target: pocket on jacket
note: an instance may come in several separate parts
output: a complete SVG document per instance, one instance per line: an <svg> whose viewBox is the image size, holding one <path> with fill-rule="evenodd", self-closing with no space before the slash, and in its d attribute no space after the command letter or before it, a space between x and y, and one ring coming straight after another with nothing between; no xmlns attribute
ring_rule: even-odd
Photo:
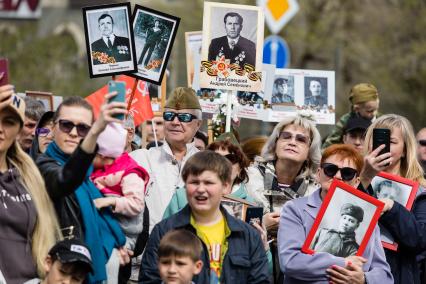
<svg viewBox="0 0 426 284"><path fill-rule="evenodd" d="M250 270L251 266L251 262L248 256L249 255L228 255L231 265L230 269L231 271L231 281L234 283L246 283Z"/></svg>

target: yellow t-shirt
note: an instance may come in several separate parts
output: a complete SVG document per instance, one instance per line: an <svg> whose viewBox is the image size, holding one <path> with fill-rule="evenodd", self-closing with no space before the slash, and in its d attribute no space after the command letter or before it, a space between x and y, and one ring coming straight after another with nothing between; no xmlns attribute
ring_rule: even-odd
<svg viewBox="0 0 426 284"><path fill-rule="evenodd" d="M205 244L207 246L209 253L210 264L211 274L211 278L217 277L218 284L219 282L222 265L224 249L225 249L226 236L225 235L225 229L226 223L223 215L220 220L216 223L208 226L200 225L193 222L193 224L196 230L197 234Z"/></svg>

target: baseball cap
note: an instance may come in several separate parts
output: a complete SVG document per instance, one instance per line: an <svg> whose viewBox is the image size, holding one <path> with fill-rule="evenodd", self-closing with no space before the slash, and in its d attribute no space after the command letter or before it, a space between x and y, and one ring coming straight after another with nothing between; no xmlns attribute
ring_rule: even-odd
<svg viewBox="0 0 426 284"><path fill-rule="evenodd" d="M12 101L7 108L8 108L17 114L21 122L21 125L23 125L25 118L25 104L24 99L21 98L15 94L13 94L12 97Z"/></svg>
<svg viewBox="0 0 426 284"><path fill-rule="evenodd" d="M92 260L91 255L89 250L85 244L79 240L75 239L68 239L57 242L50 250L48 255L56 256L58 260L62 263L71 263L78 262L82 263L86 265L90 272L93 272Z"/></svg>
<svg viewBox="0 0 426 284"><path fill-rule="evenodd" d="M371 125L371 121L362 117L358 116L351 116L348 120L344 130L344 133L347 133L356 130L360 130L364 131Z"/></svg>

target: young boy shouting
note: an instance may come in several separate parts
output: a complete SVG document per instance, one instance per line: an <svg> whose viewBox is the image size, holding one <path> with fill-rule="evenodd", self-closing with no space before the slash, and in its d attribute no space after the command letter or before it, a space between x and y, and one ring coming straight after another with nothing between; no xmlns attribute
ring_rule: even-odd
<svg viewBox="0 0 426 284"><path fill-rule="evenodd" d="M139 279L140 283L157 283L161 281L157 265L157 252L161 238L169 231L176 229L183 229L194 233L202 241L203 247L202 259L203 265L201 272L191 280L196 283L269 283L268 260L259 233L251 226L229 215L220 205L223 191L230 190L232 165L226 158L212 151L205 151L194 154L186 163L182 172L182 177L186 185L188 205L171 217L162 221L155 226L148 241L142 261Z"/></svg>
<svg viewBox="0 0 426 284"><path fill-rule="evenodd" d="M161 240L158 251L158 267L161 279L162 279L164 284L191 284L192 283L193 276L199 274L202 268L203 264L201 260L201 256L203 248L199 239L192 233L187 230L175 230L167 232Z"/></svg>

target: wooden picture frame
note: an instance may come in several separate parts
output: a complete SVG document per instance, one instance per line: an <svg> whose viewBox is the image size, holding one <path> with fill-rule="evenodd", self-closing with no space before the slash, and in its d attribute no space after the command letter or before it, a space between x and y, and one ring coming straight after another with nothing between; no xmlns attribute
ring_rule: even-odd
<svg viewBox="0 0 426 284"><path fill-rule="evenodd" d="M313 254L317 252L327 252L340 257L347 257L351 255L362 256L363 253L378 222L384 203L365 193L341 181L334 179L327 194L324 199L309 233L301 250L305 253L309 254ZM343 232L346 236L351 236L352 240L345 240L346 247L339 249L339 252L323 245L330 239L330 234L336 234L336 232ZM338 228L331 228L337 223ZM348 225L347 220L354 223ZM339 217L338 221L335 216Z"/></svg>
<svg viewBox="0 0 426 284"><path fill-rule="evenodd" d="M379 199L382 198L387 198L391 199L405 207L409 211L411 210L416 196L419 188L419 183L399 176L384 172L380 172L376 177L374 177L371 183L374 192L374 196ZM382 243L383 247L392 250L397 251L398 247L398 244L387 229L380 225Z"/></svg>
<svg viewBox="0 0 426 284"><path fill-rule="evenodd" d="M46 109L46 111L53 111L55 110L53 100L53 95L51 92L31 91L25 91L26 96L33 98L41 102L42 102Z"/></svg>

